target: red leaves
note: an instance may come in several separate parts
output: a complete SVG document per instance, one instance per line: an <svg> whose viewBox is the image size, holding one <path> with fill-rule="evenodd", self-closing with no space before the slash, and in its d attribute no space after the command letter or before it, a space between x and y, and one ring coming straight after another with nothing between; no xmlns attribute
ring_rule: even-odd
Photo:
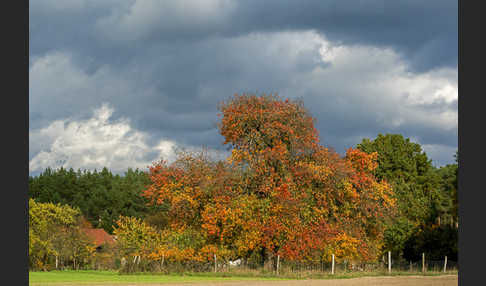
<svg viewBox="0 0 486 286"><path fill-rule="evenodd" d="M303 105L287 100L283 103L277 95L265 95L258 97L254 95L236 95L229 101L220 105L222 119L219 125L220 132L225 138L225 144L230 144L240 149L250 151L256 155L260 151L277 146L281 146L280 150L284 153L283 149L290 153L298 147L310 148L313 143L318 142L317 133L313 125L313 119L308 114ZM244 158L248 160L251 158Z"/></svg>
<svg viewBox="0 0 486 286"><path fill-rule="evenodd" d="M197 230L204 236L209 248L233 249L235 256L244 256L257 249L265 248L288 259L304 259L322 255L334 247L337 252L341 246L343 255L365 257L378 248L382 227L379 214L385 215L392 203L390 197L391 190L386 183L376 181L372 173L377 166L377 155L349 149L344 159L337 153L319 145L318 133L314 126L314 120L299 101L283 100L274 95L236 95L232 99L220 105L220 132L225 138L225 143L233 146L231 157L226 162L212 162L202 154L182 154L176 162L170 165L162 162L149 168L152 182L143 195L152 199L152 203L169 203L169 230L175 232L186 227Z"/></svg>

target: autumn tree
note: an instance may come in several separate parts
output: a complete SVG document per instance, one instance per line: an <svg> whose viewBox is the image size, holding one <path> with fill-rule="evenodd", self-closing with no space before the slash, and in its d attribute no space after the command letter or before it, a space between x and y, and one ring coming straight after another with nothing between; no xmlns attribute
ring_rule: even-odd
<svg viewBox="0 0 486 286"><path fill-rule="evenodd" d="M393 208L394 202L389 185L384 181L377 181L372 173L377 166L375 154L369 155L358 150L349 149L345 158L320 145L313 119L300 101L284 100L275 95L245 95L236 95L221 104L219 130L232 150L231 155L226 162L213 162L200 155L184 154L174 163L169 165L164 162L154 165L150 170L151 185L143 194L154 204L166 204L168 216L168 230L175 232L190 230L201 233L201 242L195 249L225 253L231 257L259 257L265 261L278 254L290 260L329 259L331 253L338 253L341 259L374 259L377 255L383 233L383 225L389 211Z"/></svg>
<svg viewBox="0 0 486 286"><path fill-rule="evenodd" d="M171 234L167 236L168 242L174 249L185 250L188 255L199 249L204 252L213 249L208 259L212 259L215 251L221 254L228 252L226 248L233 244L235 232L230 230L235 221L231 221L231 210L227 209L225 204L236 199L236 192L232 191L232 186L236 186L237 177L236 172L231 172L229 165L222 162L212 162L205 152L198 153L182 152L181 150L176 161L169 165L163 160L150 168L150 177L153 183L144 193L145 197L150 198L152 203L165 206L166 229L170 230Z"/></svg>
<svg viewBox="0 0 486 286"><path fill-rule="evenodd" d="M62 264L73 263L73 268L77 267L81 264L89 264L92 255L94 251L94 247L90 241L80 232L79 226L81 221L81 217L79 209L73 208L68 205L55 204L51 203L40 203L30 198L29 203L29 268L46 270L54 268L57 260Z"/></svg>

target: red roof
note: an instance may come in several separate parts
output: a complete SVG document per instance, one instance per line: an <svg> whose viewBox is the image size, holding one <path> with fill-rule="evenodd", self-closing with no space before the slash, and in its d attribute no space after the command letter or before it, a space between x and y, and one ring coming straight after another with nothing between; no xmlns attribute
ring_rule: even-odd
<svg viewBox="0 0 486 286"><path fill-rule="evenodd" d="M82 230L86 233L86 235L89 237L95 242L96 246L99 246L105 243L109 244L110 245L114 244L115 242L114 238L110 235L103 229L86 228Z"/></svg>

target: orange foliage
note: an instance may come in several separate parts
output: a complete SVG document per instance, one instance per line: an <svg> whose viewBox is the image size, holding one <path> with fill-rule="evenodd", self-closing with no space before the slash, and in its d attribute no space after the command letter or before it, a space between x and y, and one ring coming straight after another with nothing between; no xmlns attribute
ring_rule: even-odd
<svg viewBox="0 0 486 286"><path fill-rule="evenodd" d="M394 204L390 186L385 182L377 182L372 173L377 166L377 153L369 154L349 148L345 157L320 145L317 131L314 126L314 120L300 102L280 99L277 95L244 95L237 95L221 105L219 129L225 140L232 148L231 156L225 162L212 162L204 153L196 154L183 153L173 165L162 162L150 167L150 177L152 182L143 195L151 199L152 204L169 204L169 231L176 232L189 228L199 232L205 242L182 255L208 260L212 259L211 253L219 252L231 257L245 257L254 251L263 250L290 259L300 260L326 256L332 250L338 257L349 258L373 259L382 238L384 221Z"/></svg>

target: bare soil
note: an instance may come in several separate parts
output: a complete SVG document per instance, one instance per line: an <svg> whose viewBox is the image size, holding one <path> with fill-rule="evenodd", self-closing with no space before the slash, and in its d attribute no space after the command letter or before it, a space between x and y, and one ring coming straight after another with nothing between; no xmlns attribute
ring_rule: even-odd
<svg viewBox="0 0 486 286"><path fill-rule="evenodd" d="M344 279L319 279L297 280L275 281L249 281L227 282L211 282L195 283L191 282L187 283L175 283L153 284L144 284L153 286L157 285L164 286L186 286L190 285L205 286L242 286L246 285L253 286L376 286L388 285L393 286L406 286L410 285L417 286L454 286L458 285L458 275L442 275L440 276L403 276L381 277L367 277ZM114 285L102 284L105 286L139 286L143 284L113 284Z"/></svg>

